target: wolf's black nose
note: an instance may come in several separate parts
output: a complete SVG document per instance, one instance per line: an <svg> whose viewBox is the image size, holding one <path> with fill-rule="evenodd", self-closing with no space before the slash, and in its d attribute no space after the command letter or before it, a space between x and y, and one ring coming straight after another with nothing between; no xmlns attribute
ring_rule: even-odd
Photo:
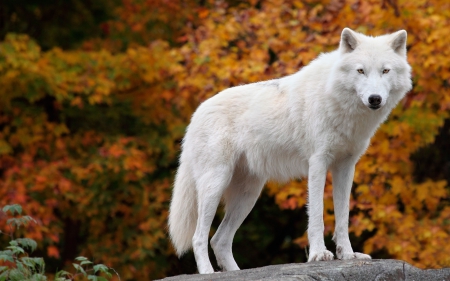
<svg viewBox="0 0 450 281"><path fill-rule="evenodd" d="M379 95L370 95L368 99L368 100L370 104L371 105L376 106L380 105L382 101L382 97Z"/></svg>

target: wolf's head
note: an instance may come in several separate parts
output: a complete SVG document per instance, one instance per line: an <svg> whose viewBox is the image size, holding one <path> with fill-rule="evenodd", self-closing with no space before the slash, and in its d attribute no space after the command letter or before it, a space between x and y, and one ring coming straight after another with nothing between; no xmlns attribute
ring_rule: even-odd
<svg viewBox="0 0 450 281"><path fill-rule="evenodd" d="M365 106L373 110L377 110L385 106L388 101L393 106L412 88L410 75L411 69L406 59L406 46L407 34L405 30L401 30L392 34L375 37L371 37L355 32L348 28L346 28L342 31L339 49L340 55L340 61L337 70L337 77L340 81L341 86L351 93L356 94L362 101Z"/></svg>

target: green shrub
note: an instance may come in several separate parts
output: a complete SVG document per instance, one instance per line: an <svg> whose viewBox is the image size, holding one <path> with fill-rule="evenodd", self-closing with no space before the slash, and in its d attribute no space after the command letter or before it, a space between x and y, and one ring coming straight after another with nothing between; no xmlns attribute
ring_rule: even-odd
<svg viewBox="0 0 450 281"><path fill-rule="evenodd" d="M3 208L3 212L12 216L6 221L9 228L9 233L0 231L0 233L10 236L9 246L4 250L0 252L0 260L3 264L0 268L0 281L45 281L49 279L45 276L45 261L39 257L30 257L28 252L33 252L37 247L37 243L33 239L25 238L14 238L14 231L22 226L26 226L30 223L37 223L31 216L22 215L22 207L17 204L13 205L8 205ZM75 273L71 273L63 270L57 272L54 281L65 281L74 280L79 277L89 280L96 281L108 281L112 276L111 271L115 272L120 280L120 276L112 269L102 264L95 264L84 257L77 257L76 260L79 263L72 263L75 269ZM102 273L107 277L99 276Z"/></svg>

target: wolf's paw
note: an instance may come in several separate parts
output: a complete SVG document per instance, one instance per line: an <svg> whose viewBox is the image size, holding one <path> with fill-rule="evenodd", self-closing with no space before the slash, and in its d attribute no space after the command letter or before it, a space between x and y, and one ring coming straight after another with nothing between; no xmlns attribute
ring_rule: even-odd
<svg viewBox="0 0 450 281"><path fill-rule="evenodd" d="M370 256L366 254L355 252L351 252L347 253L343 252L343 248L338 246L336 251L336 255L338 259L342 260L361 259L371 259L371 256Z"/></svg>
<svg viewBox="0 0 450 281"><path fill-rule="evenodd" d="M317 261L330 261L334 259L334 257L333 253L327 250L323 250L315 253L310 253L310 255L308 261L308 262Z"/></svg>
<svg viewBox="0 0 450 281"><path fill-rule="evenodd" d="M371 258L371 256L366 254L354 252L355 253L344 253L340 255L337 256L338 259L343 260L359 259L363 259L370 260Z"/></svg>

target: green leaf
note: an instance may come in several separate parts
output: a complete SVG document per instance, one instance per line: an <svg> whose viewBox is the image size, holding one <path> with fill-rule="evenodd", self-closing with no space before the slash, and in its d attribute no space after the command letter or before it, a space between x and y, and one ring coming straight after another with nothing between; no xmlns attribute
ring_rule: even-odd
<svg viewBox="0 0 450 281"><path fill-rule="evenodd" d="M15 266L16 264L16 269L24 275L28 276L31 271L25 264L20 261L16 260Z"/></svg>
<svg viewBox="0 0 450 281"><path fill-rule="evenodd" d="M0 260L14 262L14 256L13 258L14 253L10 250L5 250L7 251L0 251Z"/></svg>
<svg viewBox="0 0 450 281"><path fill-rule="evenodd" d="M87 276L87 274L83 268L78 264L73 263L73 265L77 271L81 272L84 276Z"/></svg>
<svg viewBox="0 0 450 281"><path fill-rule="evenodd" d="M0 254L12 255L11 256L13 255L12 251L8 250L3 250L5 251L0 251Z"/></svg>
<svg viewBox="0 0 450 281"><path fill-rule="evenodd" d="M19 218L12 218L7 220L7 224L10 225L14 226L19 228L20 226L24 225L24 226L31 222L37 223L32 217L28 216L23 216Z"/></svg>
<svg viewBox="0 0 450 281"><path fill-rule="evenodd" d="M16 281L20 281L27 280L27 277L25 273L24 275L24 272L16 268L17 269L11 269L9 272L9 279L7 280Z"/></svg>
<svg viewBox="0 0 450 281"><path fill-rule="evenodd" d="M93 262L86 260L87 261L83 261L79 264L82 266L88 264L93 264Z"/></svg>
<svg viewBox="0 0 450 281"><path fill-rule="evenodd" d="M85 261L89 260L85 257L81 256L77 257L76 256L75 260L80 261Z"/></svg>
<svg viewBox="0 0 450 281"><path fill-rule="evenodd" d="M21 263L22 263L28 267L28 268L33 269L35 268L36 264L31 261L27 259L25 258L27 257L24 257L20 259Z"/></svg>
<svg viewBox="0 0 450 281"><path fill-rule="evenodd" d="M14 216L16 212L19 215L21 215L22 211L22 207L21 206L17 204L12 204L14 205L7 205L3 207L3 212L7 213L9 211Z"/></svg>
<svg viewBox="0 0 450 281"><path fill-rule="evenodd" d="M9 272L11 270L6 270L8 271L5 271L0 274L0 281L4 281L8 280Z"/></svg>
<svg viewBox="0 0 450 281"><path fill-rule="evenodd" d="M20 222L19 220L15 218L12 218L7 220L7 225L18 226L20 226Z"/></svg>
<svg viewBox="0 0 450 281"><path fill-rule="evenodd" d="M14 261L13 257L8 255L4 255L0 254L0 260L12 262L14 262Z"/></svg>
<svg viewBox="0 0 450 281"><path fill-rule="evenodd" d="M109 273L108 269L109 271L109 268L108 267L102 264L98 264L93 266L94 272L95 273L99 272L98 271L106 273Z"/></svg>
<svg viewBox="0 0 450 281"><path fill-rule="evenodd" d="M23 225L27 225L30 221L31 222L37 223L36 220L29 216L22 216L22 217L18 219L21 221Z"/></svg>
<svg viewBox="0 0 450 281"><path fill-rule="evenodd" d="M40 273L36 273L32 275L30 279L30 280L35 281L46 281L47 279L48 278L44 275Z"/></svg>
<svg viewBox="0 0 450 281"><path fill-rule="evenodd" d="M110 269L106 266L102 264L98 264L93 266L94 272L94 273L101 272L107 275L108 278L111 278L112 276L112 275L109 271Z"/></svg>
<svg viewBox="0 0 450 281"><path fill-rule="evenodd" d="M26 238L19 238L14 240L24 248L29 248L31 251L32 253L37 247L37 242L32 239Z"/></svg>
<svg viewBox="0 0 450 281"><path fill-rule="evenodd" d="M38 271L43 272L45 267L45 263L43 259L44 258L32 257L22 257L20 260L29 267L37 270Z"/></svg>
<svg viewBox="0 0 450 281"><path fill-rule="evenodd" d="M66 271L62 270L61 270L56 273L55 278L56 278L55 281L63 281L71 279L72 274Z"/></svg>
<svg viewBox="0 0 450 281"><path fill-rule="evenodd" d="M18 246L10 246L6 248L9 249L15 254L23 254L25 253L24 249Z"/></svg>

